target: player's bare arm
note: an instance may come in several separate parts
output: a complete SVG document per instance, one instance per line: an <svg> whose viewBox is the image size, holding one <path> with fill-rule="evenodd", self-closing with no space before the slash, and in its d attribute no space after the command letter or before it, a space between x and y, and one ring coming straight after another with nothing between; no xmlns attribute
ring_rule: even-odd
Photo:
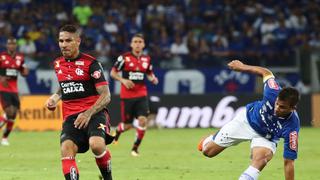
<svg viewBox="0 0 320 180"><path fill-rule="evenodd" d="M23 64L21 71L21 75L25 77L29 74L29 69L24 65Z"/></svg>
<svg viewBox="0 0 320 180"><path fill-rule="evenodd" d="M294 160L288 159L284 159L284 163L285 179L288 180L294 180Z"/></svg>
<svg viewBox="0 0 320 180"><path fill-rule="evenodd" d="M254 66L245 64L238 60L233 60L229 63L228 64L229 68L236 71L247 72L255 74L262 76L264 81L269 78L274 76L273 75L273 74L269 69L258 66Z"/></svg>
<svg viewBox="0 0 320 180"><path fill-rule="evenodd" d="M159 82L157 77L152 73L151 74L147 74L147 77L150 82L155 85L157 85Z"/></svg>
<svg viewBox="0 0 320 180"><path fill-rule="evenodd" d="M79 129L87 127L91 118L91 116L102 110L110 103L111 99L110 91L107 85L103 85L96 88L98 93L100 96L92 107L82 113L80 113L74 123L75 127Z"/></svg>
<svg viewBox="0 0 320 180"><path fill-rule="evenodd" d="M126 79L122 77L121 77L115 69L112 69L110 74L112 78L119 81L128 89L129 89L133 88L135 84L133 83L134 82L128 79Z"/></svg>
<svg viewBox="0 0 320 180"><path fill-rule="evenodd" d="M58 103L61 98L61 88L58 88L57 92L51 95L47 100L45 105L48 110L53 111L54 111Z"/></svg>

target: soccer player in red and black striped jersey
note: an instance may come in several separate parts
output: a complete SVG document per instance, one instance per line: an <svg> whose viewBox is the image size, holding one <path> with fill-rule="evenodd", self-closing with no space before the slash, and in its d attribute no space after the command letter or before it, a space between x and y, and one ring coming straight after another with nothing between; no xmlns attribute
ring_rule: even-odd
<svg viewBox="0 0 320 180"><path fill-rule="evenodd" d="M16 39L12 37L7 39L7 43L6 45L7 51L0 53L0 93L1 105L4 111L4 115L0 117L0 129L6 124L6 128L3 135L1 143L3 145L9 145L8 137L13 128L14 123L17 113L20 108L20 101L18 95L18 89L17 80L19 73L24 76L27 76L29 71L24 62L24 56L16 51L17 46Z"/></svg>
<svg viewBox="0 0 320 180"><path fill-rule="evenodd" d="M59 100L62 99L63 126L60 138L63 174L67 180L79 180L79 172L76 164L75 157L77 153L85 153L90 147L95 157L96 161L104 180L111 180L111 156L110 152L105 146L113 141L113 137L109 135L109 116L106 107L110 102L110 93L108 83L105 79L101 65L94 57L79 51L80 42L81 42L79 29L72 25L64 25L59 32L59 46L63 55L54 61L54 69L60 86L57 92L47 100L46 105L49 110L54 110Z"/></svg>
<svg viewBox="0 0 320 180"><path fill-rule="evenodd" d="M138 121L138 125L136 128L136 139L132 148L131 154L134 156L139 156L138 148L144 136L146 130L147 124L147 117L149 110L147 95L147 88L145 82L146 78L155 85L158 84L158 79L154 74L152 68L151 60L150 56L142 54L145 46L144 38L142 34L137 34L132 37L130 47L131 45L132 50L131 52L127 52L119 56L113 67L111 71L111 76L112 78L121 82L121 90L120 94L121 102L121 113L122 121L117 127L115 139L116 143L121 133L133 127L133 120L136 118ZM122 76L117 73L122 72Z"/></svg>

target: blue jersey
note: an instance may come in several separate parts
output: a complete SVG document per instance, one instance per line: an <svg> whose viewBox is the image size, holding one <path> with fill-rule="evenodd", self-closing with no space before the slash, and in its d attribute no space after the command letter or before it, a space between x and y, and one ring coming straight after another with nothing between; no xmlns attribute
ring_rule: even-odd
<svg viewBox="0 0 320 180"><path fill-rule="evenodd" d="M262 136L276 143L278 142L280 138L284 138L284 151L283 156L287 159L297 159L298 146L297 142L298 138L298 134L300 127L300 123L298 115L295 111L290 114L287 118L280 118L276 116L274 111L275 107L275 102L279 93L281 89L279 85L274 78L269 78L264 84L264 91L262 100L251 103L246 106L247 112L247 118L250 125L254 130Z"/></svg>

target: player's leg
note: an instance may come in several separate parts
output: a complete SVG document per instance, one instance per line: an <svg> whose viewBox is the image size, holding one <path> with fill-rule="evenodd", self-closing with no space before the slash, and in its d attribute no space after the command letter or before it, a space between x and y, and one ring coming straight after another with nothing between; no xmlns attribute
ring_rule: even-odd
<svg viewBox="0 0 320 180"><path fill-rule="evenodd" d="M111 127L108 126L107 119L105 113L100 112L92 117L88 126L89 144L90 147L94 155L95 155L96 163L102 175L104 180L112 180L111 169L111 155L110 151L106 148L106 142L112 142L107 139L110 136L107 136L109 132L109 128Z"/></svg>
<svg viewBox="0 0 320 180"><path fill-rule="evenodd" d="M141 97L143 98L138 98L134 107L135 117L137 118L138 122L138 124L136 128L136 138L133 145L131 154L134 156L138 156L139 154L138 149L144 137L147 127L147 117L149 113L149 106L147 97Z"/></svg>
<svg viewBox="0 0 320 180"><path fill-rule="evenodd" d="M120 103L121 119L122 119L120 123L118 125L116 131L116 133L114 141L116 144L121 134L122 133L132 128L133 126L132 124L133 120L133 109L132 109L134 101L129 99L124 100L122 99Z"/></svg>
<svg viewBox="0 0 320 180"><path fill-rule="evenodd" d="M4 110L7 118L6 121L6 127L4 131L1 143L3 145L9 145L9 143L8 138L13 129L13 128L17 113L17 107L13 105L10 105L4 108Z"/></svg>
<svg viewBox="0 0 320 180"><path fill-rule="evenodd" d="M78 150L78 148L76 144L71 140L68 139L68 140L63 141L61 144L61 158L63 174L64 174L66 180L78 180L79 178L79 172L75 159L76 154Z"/></svg>
<svg viewBox="0 0 320 180"><path fill-rule="evenodd" d="M255 180L259 178L260 173L262 170L272 158L276 150L276 144L262 137L258 137L260 138L253 138L251 142L251 156L252 158L250 166L243 172L239 178L239 180L244 180L251 179Z"/></svg>
<svg viewBox="0 0 320 180"><path fill-rule="evenodd" d="M134 156L139 156L139 154L138 149L144 137L147 127L147 117L145 116L140 116L136 119L138 119L138 124L136 128L136 137L133 145L131 154Z"/></svg>
<svg viewBox="0 0 320 180"><path fill-rule="evenodd" d="M111 155L110 151L106 148L105 141L105 139L101 137L97 136L91 136L89 139L89 144L91 149L95 156L97 166L98 166L102 176L104 180L112 180L111 169Z"/></svg>
<svg viewBox="0 0 320 180"><path fill-rule="evenodd" d="M222 152L222 151L228 147L235 145L243 141L250 140L255 133L254 132L248 123L246 117L246 111L244 110L240 112L239 112L234 118L220 129L215 135L211 135L208 137L200 141L198 148L205 156L209 157L213 157L217 155Z"/></svg>
<svg viewBox="0 0 320 180"><path fill-rule="evenodd" d="M60 138L61 150L61 158L63 174L64 174L66 180L78 180L79 178L79 171L76 163L75 156L76 158L76 153L81 152L79 153L85 152L87 151L89 147L86 133L82 130L77 129L75 128L73 123L76 118L76 116L71 116L67 118L63 124L62 130Z"/></svg>

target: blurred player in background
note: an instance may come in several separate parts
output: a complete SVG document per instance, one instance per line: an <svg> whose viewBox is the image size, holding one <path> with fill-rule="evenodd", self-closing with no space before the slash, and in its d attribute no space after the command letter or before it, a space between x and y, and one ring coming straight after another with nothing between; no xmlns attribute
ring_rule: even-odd
<svg viewBox="0 0 320 180"><path fill-rule="evenodd" d="M244 141L251 141L251 164L242 174L239 178L239 180L256 180L262 170L272 158L275 152L279 138L284 138L284 150L283 154L284 160L284 168L286 180L294 180L294 161L297 157L298 149L298 135L300 127L299 118L296 111L297 104L299 100L299 93L295 88L287 87L282 89L279 85L271 71L265 68L256 66L252 66L244 64L241 61L235 60L228 64L229 68L236 71L253 73L263 77L264 87L263 99L249 104L246 107L246 111L241 112L231 121L224 126L214 135L212 135L200 141L198 148L206 157L214 157L228 147L232 146Z"/></svg>
<svg viewBox="0 0 320 180"><path fill-rule="evenodd" d="M136 118L138 121L138 125L136 128L136 139L133 145L131 153L134 157L139 155L138 149L141 142L144 136L146 130L147 124L147 118L149 111L148 101L147 94L147 88L145 82L145 75L152 84L157 85L158 83L158 79L154 74L152 69L151 58L147 55L143 55L143 50L145 46L144 38L142 34L137 34L132 37L130 47L131 45L132 50L131 52L127 52L119 56L114 65L111 71L111 76L112 78L121 82L121 90L120 94L121 102L121 113L122 121L117 127L116 131L115 142L117 142L119 138L121 133L128 130L133 127L133 120ZM122 76L117 73L122 72Z"/></svg>
<svg viewBox="0 0 320 180"><path fill-rule="evenodd" d="M104 180L111 180L111 155L105 144L111 144L113 138L109 134L109 117L105 107L110 103L110 94L107 81L105 79L101 65L94 57L80 52L79 48L81 40L79 31L74 25L64 25L59 32L59 46L63 56L58 58L54 62L54 69L60 85L60 89L47 100L46 105L49 110L54 110L59 100L62 99L63 123L63 127L60 139L61 144L62 168L66 180L79 180L79 172L76 164L75 157L77 153L85 153L90 147L95 157L96 161Z"/></svg>
<svg viewBox="0 0 320 180"><path fill-rule="evenodd" d="M1 52L0 57L0 93L1 105L4 111L4 115L0 117L0 129L6 124L6 128L4 131L1 143L1 145L9 145L8 137L13 128L14 123L17 113L20 108L20 101L18 95L18 89L17 80L19 71L21 75L26 76L28 75L29 71L25 64L24 60L24 56L16 51L17 46L16 39L12 37L7 39L7 43L6 45L7 51Z"/></svg>

